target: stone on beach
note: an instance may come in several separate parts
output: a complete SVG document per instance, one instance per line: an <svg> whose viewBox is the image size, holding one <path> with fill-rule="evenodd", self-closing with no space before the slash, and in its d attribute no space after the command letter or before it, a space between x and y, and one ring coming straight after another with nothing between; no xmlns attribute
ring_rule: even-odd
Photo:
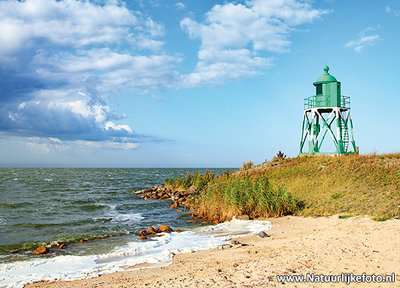
<svg viewBox="0 0 400 288"><path fill-rule="evenodd" d="M156 234L157 233L153 227L151 226L150 225L147 231L148 234Z"/></svg>
<svg viewBox="0 0 400 288"><path fill-rule="evenodd" d="M32 254L37 255L39 255L44 254L48 252L48 248L44 245L43 245L39 247L32 252Z"/></svg>
<svg viewBox="0 0 400 288"><path fill-rule="evenodd" d="M232 247L232 245L228 244L222 244L224 245L220 245L217 247L220 251L221 250L227 249Z"/></svg>
<svg viewBox="0 0 400 288"><path fill-rule="evenodd" d="M266 232L262 231L258 233L257 232L257 236L260 238L270 237Z"/></svg>
<svg viewBox="0 0 400 288"><path fill-rule="evenodd" d="M160 225L159 230L162 232L169 233L174 231L168 226L166 225Z"/></svg>

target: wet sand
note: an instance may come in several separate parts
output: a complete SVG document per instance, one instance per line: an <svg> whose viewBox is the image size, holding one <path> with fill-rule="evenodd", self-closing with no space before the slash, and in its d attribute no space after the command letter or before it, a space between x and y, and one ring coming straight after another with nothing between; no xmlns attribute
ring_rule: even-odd
<svg viewBox="0 0 400 288"><path fill-rule="evenodd" d="M176 255L168 266L105 274L95 278L71 281L41 282L28 285L26 287L166 287L400 287L400 220L391 220L383 222L377 222L365 217L354 217L340 220L337 216L314 218L307 218L295 216L268 219L274 227L266 233L271 236L262 239L255 236L235 239L244 245L234 245L230 248L205 250L193 253ZM290 283L282 284L277 282L276 275L294 275L310 273L332 275L347 273L361 274L365 272L371 274L383 275L395 273L397 281L393 283L370 284L366 283L346 285L345 283L316 284L308 283Z"/></svg>

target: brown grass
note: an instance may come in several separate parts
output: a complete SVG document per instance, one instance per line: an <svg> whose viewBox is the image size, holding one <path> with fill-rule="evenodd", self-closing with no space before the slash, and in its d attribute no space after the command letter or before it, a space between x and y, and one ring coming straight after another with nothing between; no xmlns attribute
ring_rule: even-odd
<svg viewBox="0 0 400 288"><path fill-rule="evenodd" d="M383 220L398 216L400 201L400 154L388 154L384 155L353 155L338 157L299 157L291 159L282 160L277 163L270 162L253 169L253 173L266 174L271 182L284 188L294 196L306 203L305 207L299 214L315 216L337 214L368 215L372 216L377 220Z"/></svg>

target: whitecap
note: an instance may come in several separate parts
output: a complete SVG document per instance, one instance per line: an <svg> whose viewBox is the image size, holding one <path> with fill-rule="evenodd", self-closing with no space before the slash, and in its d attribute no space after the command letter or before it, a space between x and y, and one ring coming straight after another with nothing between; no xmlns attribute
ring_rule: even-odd
<svg viewBox="0 0 400 288"><path fill-rule="evenodd" d="M129 214L119 213L115 215L114 214L112 222L113 221L116 222L125 222L127 221L132 222L136 222L141 220L144 219L144 218L141 213L135 213Z"/></svg>
<svg viewBox="0 0 400 288"><path fill-rule="evenodd" d="M115 222L128 222L126 221L132 222L136 222L144 219L144 216L140 213L124 213L118 212L116 208L117 208L118 205L114 204L104 204L110 207L109 213L104 216L108 217L112 217L112 221Z"/></svg>

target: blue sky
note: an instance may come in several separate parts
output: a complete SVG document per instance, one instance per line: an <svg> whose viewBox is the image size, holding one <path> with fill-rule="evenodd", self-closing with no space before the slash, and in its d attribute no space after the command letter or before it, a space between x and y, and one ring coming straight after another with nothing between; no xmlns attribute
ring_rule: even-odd
<svg viewBox="0 0 400 288"><path fill-rule="evenodd" d="M350 95L356 142L362 154L400 152L400 130L398 121L400 66L400 1L358 0L338 1L334 0L308 1L304 0L192 1L151 0L115 1L38 0L16 1L2 0L0 7L0 166L140 167L240 167L242 162L251 160L258 164L273 157L280 149L293 158L298 154L304 98L314 93L313 83L323 72L323 65L329 65L331 74L341 81L343 95Z"/></svg>

